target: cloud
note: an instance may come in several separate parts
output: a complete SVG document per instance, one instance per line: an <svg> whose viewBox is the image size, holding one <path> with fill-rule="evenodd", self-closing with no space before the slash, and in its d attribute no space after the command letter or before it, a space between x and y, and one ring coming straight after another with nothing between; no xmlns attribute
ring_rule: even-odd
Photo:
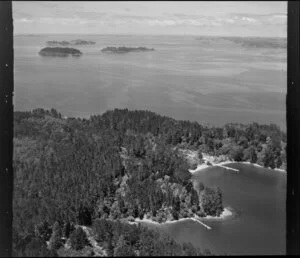
<svg viewBox="0 0 300 258"><path fill-rule="evenodd" d="M27 19L31 19L33 16L31 14L24 12L20 11L17 11L13 12L13 15L14 19L20 19L24 18Z"/></svg>
<svg viewBox="0 0 300 258"><path fill-rule="evenodd" d="M252 26L275 25L285 25L287 16L284 14L255 15L251 14L231 14L224 16L217 17L213 16L193 15L181 14L175 13L177 14L172 14L160 16L149 16L127 15L111 15L107 23L114 21L114 23L130 24L133 23L137 24L153 26L163 26L167 27L182 26L205 27L218 27L223 25L240 26Z"/></svg>
<svg viewBox="0 0 300 258"><path fill-rule="evenodd" d="M42 17L37 20L38 22L46 24L61 25L83 25L88 23L89 21L75 16L74 17L60 18L46 17Z"/></svg>
<svg viewBox="0 0 300 258"><path fill-rule="evenodd" d="M287 14L280 13L262 14L230 13L226 15L218 16L193 15L180 13L164 13L161 15L144 16L140 15L134 15L131 13L127 13L131 10L129 8L125 8L125 12L106 12L88 11L76 10L71 14L69 15L58 12L56 14L42 17L33 17L29 14L20 12L15 13L16 22L23 23L39 22L44 24L63 25L90 25L123 26L138 25L156 27L154 26L165 27L182 27L186 26L193 27L204 27L237 26L253 26L276 25L286 25L287 21Z"/></svg>
<svg viewBox="0 0 300 258"><path fill-rule="evenodd" d="M275 25L283 25L287 24L287 15L285 14L274 14L270 16L267 19L268 22Z"/></svg>
<svg viewBox="0 0 300 258"><path fill-rule="evenodd" d="M101 19L108 16L109 14L106 12L100 12L84 11L76 11L78 12L74 12L74 16L75 15L78 17L83 18L87 20L94 20Z"/></svg>
<svg viewBox="0 0 300 258"><path fill-rule="evenodd" d="M35 21L33 19L23 18L19 18L15 19L16 22L23 23L31 23Z"/></svg>
<svg viewBox="0 0 300 258"><path fill-rule="evenodd" d="M280 13L266 14L244 14L238 13L240 14L233 14L229 15L229 18L234 20L237 23L241 22L241 24L246 25L286 25L287 23L287 14Z"/></svg>

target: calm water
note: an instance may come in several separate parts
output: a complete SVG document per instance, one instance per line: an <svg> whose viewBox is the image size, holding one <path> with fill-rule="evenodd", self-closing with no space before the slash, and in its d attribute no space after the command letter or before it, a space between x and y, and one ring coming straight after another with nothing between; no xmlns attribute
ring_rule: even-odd
<svg viewBox="0 0 300 258"><path fill-rule="evenodd" d="M250 165L240 164L229 164L230 167L238 168L241 171L238 173L220 168L210 168L193 176L195 180L201 180L205 185L212 186L218 186L222 189L224 206L233 208L237 212L237 216L230 220L218 222L205 221L206 224L212 227L212 230L208 230L196 222L190 221L185 221L174 224L159 226L150 226L159 228L169 233L177 240L181 242L189 241L202 249L207 248L216 254L246 255L285 254L285 225L286 217L285 213L286 185L286 174L266 169L254 167Z"/></svg>
<svg viewBox="0 0 300 258"><path fill-rule="evenodd" d="M246 123L254 121L262 123L274 122L285 129L286 58L286 50L262 49L245 49L236 44L229 41L218 39L209 42L199 40L192 36L150 36L58 35L15 36L14 40L15 58L15 109L20 110L27 110L39 107L50 108L54 107L66 116L80 116L87 117L93 114L100 114L109 109L117 108L146 109L179 119L187 119L217 125L221 125L228 122L237 122ZM97 45L85 46L75 46L84 53L80 58L73 57L65 58L42 57L38 55L39 50L46 46L46 40L71 40L77 38L96 41ZM108 46L124 46L154 47L157 51L119 55L100 53L102 48Z"/></svg>

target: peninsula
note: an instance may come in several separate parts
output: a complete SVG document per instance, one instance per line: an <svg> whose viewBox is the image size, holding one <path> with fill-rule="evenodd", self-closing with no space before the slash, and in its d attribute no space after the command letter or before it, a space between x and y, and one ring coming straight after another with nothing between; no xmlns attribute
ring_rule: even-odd
<svg viewBox="0 0 300 258"><path fill-rule="evenodd" d="M150 51L154 51L154 48L138 47L126 47L122 46L124 47L107 47L102 49L101 51L107 53L117 53L119 54L133 52L141 52Z"/></svg>
<svg viewBox="0 0 300 258"><path fill-rule="evenodd" d="M73 56L79 56L83 53L82 52L76 49L72 48L65 47L67 48L59 47L45 47L47 48L43 48L39 53L39 55L44 56L53 56L66 57L70 55Z"/></svg>
<svg viewBox="0 0 300 258"><path fill-rule="evenodd" d="M65 117L55 109L47 110L40 108L28 112L20 111L14 113L14 124L15 180L14 184L15 196L19 201L14 205L14 228L19 236L15 241L15 252L21 255L25 249L28 254L36 246L49 248L59 253L80 250L89 245L86 240L78 248L76 239L83 239L85 229L88 236L95 235L97 240L89 240L96 253L118 253L119 247L125 243L122 239L115 242L113 235L131 236L142 241L139 246L148 247L149 241L155 241L160 238L144 231L145 227L138 227L143 223L156 225L176 223L180 221L192 220L206 230L214 229L215 221L234 219L239 213L239 207L230 200L223 201L224 188L203 180L195 174L208 167L221 166L228 175L236 174L235 178L242 177L244 173L227 165L234 162L248 162L268 168L286 169L286 135L276 125L242 124L227 124L222 127L203 126L196 122L180 121L145 110L113 109L99 115L94 115L87 119ZM34 237L32 241L40 241L36 243L19 242L23 237ZM149 248L160 243L164 246L167 241L152 242ZM133 233L133 229L141 230ZM70 228L75 228L70 234ZM62 238L61 230L65 232ZM33 236L29 232L35 232Z"/></svg>

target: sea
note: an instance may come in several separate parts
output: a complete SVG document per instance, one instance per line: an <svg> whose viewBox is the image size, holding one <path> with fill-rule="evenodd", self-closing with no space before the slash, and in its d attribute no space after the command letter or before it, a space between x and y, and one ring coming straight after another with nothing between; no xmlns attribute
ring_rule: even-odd
<svg viewBox="0 0 300 258"><path fill-rule="evenodd" d="M196 121L202 124L221 126L227 123L248 123L255 122L267 124L276 123L282 130L286 130L285 111L285 101L287 89L287 49L245 47L232 41L217 37L202 39L197 36L178 36L116 35L64 35L44 34L42 35L14 35L14 75L15 87L14 100L15 110L29 110L40 107L48 109L55 108L65 116L86 117L95 114L101 114L108 110L116 108L140 109L148 110L172 117L176 119ZM74 47L82 51L83 55L79 57L41 57L38 53L41 49L47 46L46 42L53 40L62 41L75 39L91 40L96 41L95 45L79 45ZM108 46L153 47L155 51L121 54L114 54L102 53L101 49Z"/></svg>

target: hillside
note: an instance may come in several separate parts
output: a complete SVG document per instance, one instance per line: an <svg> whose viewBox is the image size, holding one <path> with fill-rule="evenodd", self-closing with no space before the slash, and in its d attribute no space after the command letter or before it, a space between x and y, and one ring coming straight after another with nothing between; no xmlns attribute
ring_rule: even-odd
<svg viewBox="0 0 300 258"><path fill-rule="evenodd" d="M286 135L274 125L252 125L228 124L224 128L206 127L194 122L179 121L147 111L129 111L128 109L108 111L102 115L92 116L88 119L72 118L64 118L55 110L36 109L30 112L14 112L14 170L15 174L14 187L14 243L17 252L25 248L32 248L19 239L31 239L40 234L37 226L46 222L51 225L57 222L62 228L68 223L95 227L97 219L105 221L124 221L145 217L158 222L170 221L195 216L219 216L223 210L221 190L217 188L209 188L201 183L195 189L192 183L190 169L194 161L201 162L201 157L196 157L195 151L216 156L225 155L234 160L255 162L267 167L284 167ZM118 246L116 242L104 242L105 250L115 250ZM44 226L45 231L50 232L51 226ZM186 158L181 149L188 154L190 158ZM164 251L160 250L160 254L165 255Z"/></svg>

